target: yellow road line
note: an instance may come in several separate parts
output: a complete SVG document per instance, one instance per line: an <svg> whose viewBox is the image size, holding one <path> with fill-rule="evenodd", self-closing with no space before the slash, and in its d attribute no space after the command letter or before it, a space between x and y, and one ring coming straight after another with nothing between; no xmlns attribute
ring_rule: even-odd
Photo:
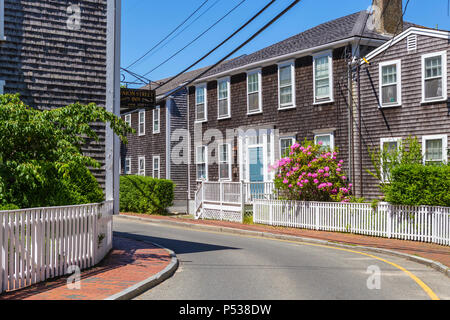
<svg viewBox="0 0 450 320"><path fill-rule="evenodd" d="M225 231L221 232L188 228L186 227L181 227L170 225L165 225L161 227L168 227L185 230L193 230L207 233L218 234L225 234L244 237L248 238L263 239L282 242L286 242L295 244L299 244L311 246L322 247L330 249L339 250L359 254L367 256L381 261L391 265L396 268L404 272L423 289L432 300L440 300L438 296L434 293L432 289L427 285L419 278L409 271L403 267L397 264L382 258L378 257L374 255L358 251L342 248L335 247L330 245L326 245L316 244L299 241L286 240L274 238L258 236L245 235L241 234L237 234ZM148 223L151 223L156 226L162 226L157 223L148 220Z"/></svg>

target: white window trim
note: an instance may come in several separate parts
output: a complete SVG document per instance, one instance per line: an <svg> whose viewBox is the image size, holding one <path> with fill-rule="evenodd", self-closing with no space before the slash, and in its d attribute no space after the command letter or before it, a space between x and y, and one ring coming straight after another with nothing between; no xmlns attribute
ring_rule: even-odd
<svg viewBox="0 0 450 320"><path fill-rule="evenodd" d="M230 77L223 77L225 78L218 79L217 82L217 108L218 120L222 120L231 118L231 84ZM219 104L220 99L219 98L219 83L225 81L227 82L227 109L228 107L227 115L222 116L220 115Z"/></svg>
<svg viewBox="0 0 450 320"><path fill-rule="evenodd" d="M161 160L159 155L157 156L153 156L152 163L152 177L155 178L160 179L161 173ZM158 159L158 177L155 177L155 160Z"/></svg>
<svg viewBox="0 0 450 320"><path fill-rule="evenodd" d="M448 162L448 157L447 153L448 147L448 136L444 134L440 134L442 135L433 135L423 136L422 139L422 149L423 163L426 164L426 141L429 140L433 140L442 139L442 158L444 163L447 164Z"/></svg>
<svg viewBox="0 0 450 320"><path fill-rule="evenodd" d="M208 147L205 145L201 145L203 146L197 146L195 150L195 158L196 176L196 180L197 182L208 181ZM205 174L206 178L204 179L198 179L198 164L201 164L197 162L198 157L197 156L199 148L203 148L204 146L205 150Z"/></svg>
<svg viewBox="0 0 450 320"><path fill-rule="evenodd" d="M246 90L247 98L247 115L253 115L262 113L262 68L252 70L248 71L247 72ZM250 112L249 109L249 101L248 82L249 76L254 74L258 74L258 90L259 110Z"/></svg>
<svg viewBox="0 0 450 320"><path fill-rule="evenodd" d="M296 140L296 138L292 136L283 136L279 138L279 155L280 159L283 155L282 153L281 142L282 140L286 140L290 139L292 141L292 145L295 144Z"/></svg>
<svg viewBox="0 0 450 320"><path fill-rule="evenodd" d="M380 151L383 151L384 147L384 144L390 142L397 142L397 149L399 152L402 142L402 138L398 137L393 137L395 138L381 138L380 141ZM381 176L381 180L383 183L387 183L390 181L386 181L384 178L383 166L382 159L381 160L380 166L381 164L380 170Z"/></svg>
<svg viewBox="0 0 450 320"><path fill-rule="evenodd" d="M219 174L218 174L220 182L221 181L231 181L231 172L232 168L231 163L232 163L231 158L231 144L229 143L221 143L219 144L218 145L218 168ZM220 165L225 162L221 162L220 157L220 151L221 153L220 147L224 145L228 146L227 147L228 163L227 161L228 167L228 177L222 178L220 174Z"/></svg>
<svg viewBox="0 0 450 320"><path fill-rule="evenodd" d="M160 106L156 106L154 110L153 108L153 122L152 124L153 134L158 134L160 133L161 123L160 118L161 120L160 113ZM157 115L158 119L158 130L155 130L155 115Z"/></svg>
<svg viewBox="0 0 450 320"><path fill-rule="evenodd" d="M138 116L138 135L140 136L144 136L145 134L146 123L145 119L146 113L145 115L145 110L143 111L139 111ZM143 122L141 122L141 114L144 114ZM141 132L141 124L143 124L143 129Z"/></svg>
<svg viewBox="0 0 450 320"><path fill-rule="evenodd" d="M204 83L195 86L195 123L200 123L207 122L208 117L207 98L207 85L208 84ZM197 89L199 89L199 88L204 90L204 115L205 115L204 119L198 119L197 116Z"/></svg>
<svg viewBox="0 0 450 320"><path fill-rule="evenodd" d="M130 126L131 126L131 114L127 114L126 116L125 114L125 117L124 121Z"/></svg>
<svg viewBox="0 0 450 320"><path fill-rule="evenodd" d="M294 59L289 61L283 62L278 64L278 109L280 110L284 110L296 108L296 104L295 77L295 63ZM292 102L288 104L281 104L281 98L280 77L280 69L287 66L291 66L291 78Z"/></svg>
<svg viewBox="0 0 450 320"><path fill-rule="evenodd" d="M447 86L447 51L439 51L441 52L436 52L422 55L421 59L422 61L421 65L422 71L421 70L422 76L422 99L421 103L424 104L436 102L447 101L448 97ZM442 83L443 97L432 99L425 100L425 59L437 56L442 56Z"/></svg>
<svg viewBox="0 0 450 320"><path fill-rule="evenodd" d="M379 99L380 105L378 105L382 108L393 107L397 107L402 105L402 79L401 64L401 60L391 60L393 61L388 61L380 63L379 64ZM396 72L397 80L396 84L397 88L397 102L393 103L383 104L382 87L383 87L382 82L382 69L384 66L388 66L391 65L396 65Z"/></svg>
<svg viewBox="0 0 450 320"><path fill-rule="evenodd" d="M326 51L317 53L313 55L313 91L314 101L313 105L317 105L326 104L334 102L334 85L333 87L334 82L333 71L333 62L332 53L331 49ZM325 101L317 101L316 92L316 73L315 69L316 60L319 58L325 57L323 56L327 56L329 60L329 71L330 69L329 78L330 92L329 99Z"/></svg>
<svg viewBox="0 0 450 320"><path fill-rule="evenodd" d="M131 169L131 157L130 159L129 157L125 159L125 163L124 172L125 175L131 175L132 170ZM127 162L129 163L128 168L128 170L126 170L127 166Z"/></svg>
<svg viewBox="0 0 450 320"><path fill-rule="evenodd" d="M317 144L317 138L323 136L330 136L330 147L331 151L334 151L335 147L334 134L334 132L323 132L319 133L316 133L314 137L314 143Z"/></svg>
<svg viewBox="0 0 450 320"><path fill-rule="evenodd" d="M146 167L145 157L139 157L138 160L138 175L141 176L145 176L145 171L146 173L145 168L146 170L145 166ZM140 165L140 163L141 165L141 160L143 160L144 167L142 171ZM142 173L143 171L143 175Z"/></svg>

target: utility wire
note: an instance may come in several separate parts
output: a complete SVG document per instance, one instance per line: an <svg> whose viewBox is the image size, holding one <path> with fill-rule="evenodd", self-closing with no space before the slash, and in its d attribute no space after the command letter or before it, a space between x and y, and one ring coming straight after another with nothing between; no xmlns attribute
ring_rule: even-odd
<svg viewBox="0 0 450 320"><path fill-rule="evenodd" d="M142 56L136 60L127 67L125 68L127 69L131 68L134 65L140 61L144 58L157 47L174 33L182 26L194 15L210 0L206 0L192 13L180 24L172 31L165 37L149 50Z"/></svg>
<svg viewBox="0 0 450 320"><path fill-rule="evenodd" d="M243 0L240 2L230 10L223 16L195 38L182 48L158 65L148 72L143 75L146 76L159 68L165 64L187 48L213 28L239 7L245 2L248 0Z"/></svg>
<svg viewBox="0 0 450 320"><path fill-rule="evenodd" d="M157 89L171 82L187 71L189 70L202 61L227 42L246 27L265 11L276 1L272 0L256 14L239 28L232 34L218 45L202 57L179 73L160 85L155 89Z"/></svg>
<svg viewBox="0 0 450 320"><path fill-rule="evenodd" d="M185 84L161 98L157 103L157 104L165 99L170 96L182 90L189 85L206 74L234 54L239 51L239 50L250 42L269 27L283 16L302 0L295 0L287 7L274 18L261 28L249 38L231 52L197 76L195 77Z"/></svg>
<svg viewBox="0 0 450 320"><path fill-rule="evenodd" d="M171 38L165 43L154 51L153 52L153 53L149 55L152 56L164 48L176 38L186 30L190 27L198 20L203 16L211 9L221 0L216 0L215 2L199 15L184 28L181 30Z"/></svg>

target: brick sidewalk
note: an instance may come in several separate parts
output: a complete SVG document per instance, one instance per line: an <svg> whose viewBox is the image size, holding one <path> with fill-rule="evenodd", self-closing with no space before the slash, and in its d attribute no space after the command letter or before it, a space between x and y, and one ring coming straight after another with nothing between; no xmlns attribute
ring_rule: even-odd
<svg viewBox="0 0 450 320"><path fill-rule="evenodd" d="M0 300L102 300L120 292L154 275L163 270L168 266L172 259L168 251L150 244L133 240L114 237L114 250L96 267L86 271L81 272L81 290L69 290L67 287L67 277L43 283L24 289L0 295Z"/></svg>
<svg viewBox="0 0 450 320"><path fill-rule="evenodd" d="M262 232L268 232L278 234L282 234L324 240L334 242L380 248L385 249L392 250L418 256L439 262L450 268L450 247L427 243L413 241L399 240L351 234L334 232L318 231L302 229L282 227L276 227L261 225L245 225L237 223L223 221L201 220L197 220L182 218L159 216L152 216L137 214L132 214L129 213L120 215L129 215L153 219L188 222L188 223L208 225L241 229Z"/></svg>

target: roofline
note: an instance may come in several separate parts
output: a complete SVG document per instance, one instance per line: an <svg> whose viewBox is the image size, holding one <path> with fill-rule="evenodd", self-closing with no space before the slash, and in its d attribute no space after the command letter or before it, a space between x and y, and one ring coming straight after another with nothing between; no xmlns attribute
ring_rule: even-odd
<svg viewBox="0 0 450 320"><path fill-rule="evenodd" d="M302 56L306 56L321 51L331 48L331 49L342 46L343 44L354 43L362 39L360 44L367 44L373 42L378 44L387 42L387 40L376 39L374 38L355 36L347 38L326 44L297 51L287 54L259 61L235 68L218 73L205 77L198 79L193 83L196 84L210 80L226 76L230 76L239 72L253 69L257 67L263 67L269 65L275 64L283 61Z"/></svg>
<svg viewBox="0 0 450 320"><path fill-rule="evenodd" d="M415 27L411 27L406 30L379 47L368 54L364 59L368 60L372 59L384 51L391 46L401 41L408 36L413 34L436 37L439 38L450 40L450 31L445 31L433 29L427 29ZM362 64L366 63L363 60L361 63Z"/></svg>

